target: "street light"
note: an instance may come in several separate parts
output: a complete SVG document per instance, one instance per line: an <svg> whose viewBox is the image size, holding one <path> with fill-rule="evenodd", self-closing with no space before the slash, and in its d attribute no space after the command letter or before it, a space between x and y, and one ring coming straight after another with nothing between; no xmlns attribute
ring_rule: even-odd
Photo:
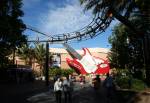
<svg viewBox="0 0 150 103"><path fill-rule="evenodd" d="M129 41L130 43L128 36L126 40L127 44L129 44Z"/></svg>
<svg viewBox="0 0 150 103"><path fill-rule="evenodd" d="M128 36L126 40L127 46L127 62L128 64L126 65L125 66L126 69L128 66L129 62L128 63L129 60L128 61L129 57L129 53L128 52L130 41Z"/></svg>

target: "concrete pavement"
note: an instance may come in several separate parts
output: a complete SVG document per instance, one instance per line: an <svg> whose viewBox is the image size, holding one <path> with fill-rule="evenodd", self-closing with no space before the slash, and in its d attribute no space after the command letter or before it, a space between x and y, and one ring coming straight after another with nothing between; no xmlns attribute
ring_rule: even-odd
<svg viewBox="0 0 150 103"><path fill-rule="evenodd" d="M100 103L105 103L107 102L105 94L103 90L102 89L98 91L96 91L88 84L84 84L86 85L82 86L78 83L75 83L74 86L74 91L72 95L74 96L72 96L72 100L73 102L71 103L97 103L102 102ZM55 97L54 93L52 89L50 89L50 91L38 94L31 97L27 99L29 101L33 103L55 103ZM64 96L61 97L64 98ZM63 99L62 100L63 102Z"/></svg>
<svg viewBox="0 0 150 103"><path fill-rule="evenodd" d="M52 85L49 88L45 86L45 82L41 81L36 81L32 83L13 84L9 83L10 84L0 84L0 92L1 90L0 97L0 103L55 103L55 98L53 90L53 83L49 83ZM73 103L107 103L108 100L111 101L108 103L150 103L150 93L147 91L150 91L150 89L139 93L137 92L132 91L128 90L117 90L115 94L114 93L112 97L113 98L107 99L105 89L103 89L103 88L98 91L95 91L88 83L82 86L77 82L74 86L73 99L72 97Z"/></svg>
<svg viewBox="0 0 150 103"><path fill-rule="evenodd" d="M79 83L75 83L74 88L73 97L72 95L72 100L73 102L71 103L150 103L150 93L146 91L147 92L142 92L138 93L133 91L127 90L117 90L116 93L115 93L111 96L112 97L108 99L106 96L106 90L103 88L100 89L96 91L88 84L86 84L83 86L82 87ZM33 96L27 99L29 101L32 103L56 103L55 98L54 92L53 91L51 87L50 91L41 93ZM61 97L64 98L64 96ZM63 102L63 99L62 100Z"/></svg>

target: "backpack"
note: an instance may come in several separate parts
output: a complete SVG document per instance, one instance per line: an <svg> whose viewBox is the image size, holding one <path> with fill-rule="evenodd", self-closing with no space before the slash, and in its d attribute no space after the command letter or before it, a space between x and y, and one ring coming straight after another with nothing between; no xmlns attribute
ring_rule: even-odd
<svg viewBox="0 0 150 103"><path fill-rule="evenodd" d="M63 87L64 91L70 91L70 88L66 83Z"/></svg>

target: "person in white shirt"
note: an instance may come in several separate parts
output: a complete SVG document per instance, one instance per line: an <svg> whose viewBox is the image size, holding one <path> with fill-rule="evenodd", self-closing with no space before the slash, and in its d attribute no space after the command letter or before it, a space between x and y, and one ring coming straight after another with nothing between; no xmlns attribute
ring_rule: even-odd
<svg viewBox="0 0 150 103"><path fill-rule="evenodd" d="M54 84L54 90L56 98L56 103L61 103L61 99L62 91L62 82L60 78L58 78Z"/></svg>

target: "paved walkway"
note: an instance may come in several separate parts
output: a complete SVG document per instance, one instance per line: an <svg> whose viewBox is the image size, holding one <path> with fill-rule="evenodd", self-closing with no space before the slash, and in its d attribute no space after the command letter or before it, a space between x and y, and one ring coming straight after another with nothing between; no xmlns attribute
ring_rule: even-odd
<svg viewBox="0 0 150 103"><path fill-rule="evenodd" d="M81 86L79 83L76 83L74 87L74 91L73 93L72 100L73 102L71 103L100 103L98 102L103 103L107 103L107 99L103 90L104 89L98 90L100 91L95 91L90 85L86 84L82 87ZM28 97L28 101L32 102L33 103L55 103L55 98L54 93L52 89L50 89L50 91L38 94L33 96L29 98ZM63 95L62 98L64 98Z"/></svg>
<svg viewBox="0 0 150 103"><path fill-rule="evenodd" d="M150 93L146 92L137 93L132 91L124 90L119 90L113 95L111 99L107 99L106 94L106 92L104 88L102 88L98 91L96 91L89 85L88 84L84 85L85 86L81 88L80 84L78 83L76 83L74 87L75 87L75 91L73 93L72 103L150 103ZM54 93L52 89L50 89L50 91L38 94L33 96L27 99L32 103L56 103ZM63 95L62 98L64 98Z"/></svg>
<svg viewBox="0 0 150 103"><path fill-rule="evenodd" d="M50 90L49 88L45 86L45 82L41 81L36 81L32 83L14 84L0 84L0 103L55 103L55 97L53 92L53 88L52 84ZM81 86L79 83L76 83L75 85L72 101L73 99L73 103L107 103L107 99L108 100L106 97L105 90L103 89L99 90L98 92L93 89L92 87L87 84L82 87ZM110 100L109 98L110 102L108 103L150 103L150 93L147 91L150 91L150 90L147 90L143 92L139 93L127 90L118 90Z"/></svg>

